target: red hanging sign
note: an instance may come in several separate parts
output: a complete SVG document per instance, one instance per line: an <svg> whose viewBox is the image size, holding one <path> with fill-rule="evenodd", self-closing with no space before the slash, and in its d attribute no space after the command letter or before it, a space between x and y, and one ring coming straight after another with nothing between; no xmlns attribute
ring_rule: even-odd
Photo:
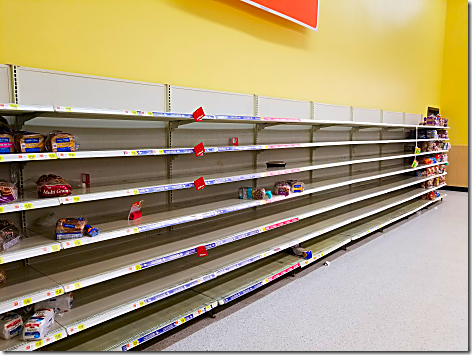
<svg viewBox="0 0 472 355"><path fill-rule="evenodd" d="M202 177L198 178L198 179L194 181L194 185L197 191L198 191L202 189L206 186L203 177Z"/></svg>
<svg viewBox="0 0 472 355"><path fill-rule="evenodd" d="M202 257L207 256L207 251L205 246L203 245L204 246L200 246L196 248L197 252L199 257Z"/></svg>
<svg viewBox="0 0 472 355"><path fill-rule="evenodd" d="M205 115L204 111L202 107L199 107L193 114L194 120L197 121L202 121Z"/></svg>
<svg viewBox="0 0 472 355"><path fill-rule="evenodd" d="M238 141L238 137L232 137L231 140L232 145L234 146L238 146L239 142Z"/></svg>
<svg viewBox="0 0 472 355"><path fill-rule="evenodd" d="M203 144L202 142L198 144L194 147L195 156L196 155L198 157L203 155L205 151L205 149Z"/></svg>

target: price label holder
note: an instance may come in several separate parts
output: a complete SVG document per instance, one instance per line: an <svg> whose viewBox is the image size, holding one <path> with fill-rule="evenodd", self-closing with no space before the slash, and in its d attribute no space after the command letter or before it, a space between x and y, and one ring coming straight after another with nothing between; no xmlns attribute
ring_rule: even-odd
<svg viewBox="0 0 472 355"><path fill-rule="evenodd" d="M202 142L201 142L195 146L194 149L194 150L196 157L203 156L205 150L204 146Z"/></svg>
<svg viewBox="0 0 472 355"><path fill-rule="evenodd" d="M202 121L205 115L204 111L202 107L199 108L193 112L193 117L196 122Z"/></svg>
<svg viewBox="0 0 472 355"><path fill-rule="evenodd" d="M198 246L196 249L197 252L199 257L202 257L207 256L207 251L205 246L204 245L202 246Z"/></svg>
<svg viewBox="0 0 472 355"><path fill-rule="evenodd" d="M203 177L202 177L198 178L198 179L194 181L194 185L197 191L198 191L204 188L206 185L204 180Z"/></svg>

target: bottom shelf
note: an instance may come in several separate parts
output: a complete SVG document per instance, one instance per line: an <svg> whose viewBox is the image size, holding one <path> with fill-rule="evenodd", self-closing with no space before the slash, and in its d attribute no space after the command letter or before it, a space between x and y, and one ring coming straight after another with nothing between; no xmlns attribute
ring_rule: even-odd
<svg viewBox="0 0 472 355"><path fill-rule="evenodd" d="M281 252L225 274L217 278L135 311L128 313L69 337L48 347L52 351L125 351L144 343L168 331L221 305L229 303L300 267L304 267L340 248L344 245L408 216L444 198L446 194L441 194L441 197L433 201L423 200L414 200L392 208L383 212L314 238L309 239L309 233L302 247L312 250L312 258L307 260Z"/></svg>

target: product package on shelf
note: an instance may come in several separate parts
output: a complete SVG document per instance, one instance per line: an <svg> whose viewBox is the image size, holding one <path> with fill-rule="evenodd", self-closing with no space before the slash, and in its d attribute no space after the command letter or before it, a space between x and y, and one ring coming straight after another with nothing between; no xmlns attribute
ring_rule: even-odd
<svg viewBox="0 0 472 355"><path fill-rule="evenodd" d="M91 236L89 237L94 237L98 235L99 234L99 230L98 229L93 227L90 225L86 225L84 230L86 235Z"/></svg>
<svg viewBox="0 0 472 355"><path fill-rule="evenodd" d="M87 224L87 218L62 218L57 221L56 226L56 239L58 240L73 239L83 237L85 233L85 227Z"/></svg>
<svg viewBox="0 0 472 355"><path fill-rule="evenodd" d="M2 117L0 119L0 154L8 154L13 153L15 152L14 141L14 136L13 131L7 121Z"/></svg>
<svg viewBox="0 0 472 355"><path fill-rule="evenodd" d="M55 197L66 196L72 194L72 188L70 184L66 180L61 177L57 175L51 174L47 174L49 175L44 174L36 181L38 193L40 197Z"/></svg>
<svg viewBox="0 0 472 355"><path fill-rule="evenodd" d="M274 184L274 194L277 195L287 196L290 194L291 190L291 186L285 181L279 181Z"/></svg>
<svg viewBox="0 0 472 355"><path fill-rule="evenodd" d="M15 132L14 138L15 148L17 152L22 153L36 153L45 151L44 138L43 134L23 131Z"/></svg>
<svg viewBox="0 0 472 355"><path fill-rule="evenodd" d="M6 250L14 245L18 244L21 236L18 228L14 226L13 222L9 220L0 220L0 251Z"/></svg>
<svg viewBox="0 0 472 355"><path fill-rule="evenodd" d="M447 118L443 118L439 113L438 115L434 115L426 117L424 117L423 122L420 123L420 125L433 126L442 126L447 127L448 125L448 120Z"/></svg>
<svg viewBox="0 0 472 355"><path fill-rule="evenodd" d="M7 275L5 270L1 268L0 269L0 284L6 283L7 279Z"/></svg>
<svg viewBox="0 0 472 355"><path fill-rule="evenodd" d="M249 199L258 200L271 199L273 194L269 191L267 191L263 188L246 187L242 187L238 189L238 194L240 199Z"/></svg>
<svg viewBox="0 0 472 355"><path fill-rule="evenodd" d="M34 310L37 311L41 309L53 309L56 315L66 312L71 311L73 304L73 293L67 293L62 295L39 302L34 305Z"/></svg>
<svg viewBox="0 0 472 355"><path fill-rule="evenodd" d="M11 183L4 180L0 180L0 204L5 204L14 201L18 198L18 191L15 185Z"/></svg>
<svg viewBox="0 0 472 355"><path fill-rule="evenodd" d="M58 131L52 131L46 136L45 145L47 150L53 152L75 152L78 148L77 140L75 136L69 133Z"/></svg>
<svg viewBox="0 0 472 355"><path fill-rule="evenodd" d="M301 247L301 244L299 244L291 247L291 251L294 255L303 257L305 259L311 259L312 257L312 252L311 250L307 250Z"/></svg>
<svg viewBox="0 0 472 355"><path fill-rule="evenodd" d="M39 309L25 322L22 334L22 340L34 340L43 339L46 335L51 329L54 323L54 309Z"/></svg>
<svg viewBox="0 0 472 355"><path fill-rule="evenodd" d="M20 334L23 327L23 322L22 317L18 314L13 312L9 312L4 314L0 315L0 337L4 339L10 339Z"/></svg>
<svg viewBox="0 0 472 355"><path fill-rule="evenodd" d="M305 185L304 183L297 180L287 180L289 181L285 181L290 185L291 189L291 192L294 193L299 193L304 191Z"/></svg>

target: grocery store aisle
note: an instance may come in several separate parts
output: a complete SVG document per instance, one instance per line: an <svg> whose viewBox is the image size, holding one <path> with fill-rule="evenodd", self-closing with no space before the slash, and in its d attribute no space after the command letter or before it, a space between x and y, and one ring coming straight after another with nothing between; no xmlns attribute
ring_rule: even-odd
<svg viewBox="0 0 472 355"><path fill-rule="evenodd" d="M309 272L304 271L291 282L222 319L215 321L165 349L180 351L263 351L295 351L362 350L385 351L394 350L415 351L420 350L467 351L468 344L468 194L448 191L447 202L423 212L420 216L389 230L382 235L334 260L329 267L321 267Z"/></svg>

